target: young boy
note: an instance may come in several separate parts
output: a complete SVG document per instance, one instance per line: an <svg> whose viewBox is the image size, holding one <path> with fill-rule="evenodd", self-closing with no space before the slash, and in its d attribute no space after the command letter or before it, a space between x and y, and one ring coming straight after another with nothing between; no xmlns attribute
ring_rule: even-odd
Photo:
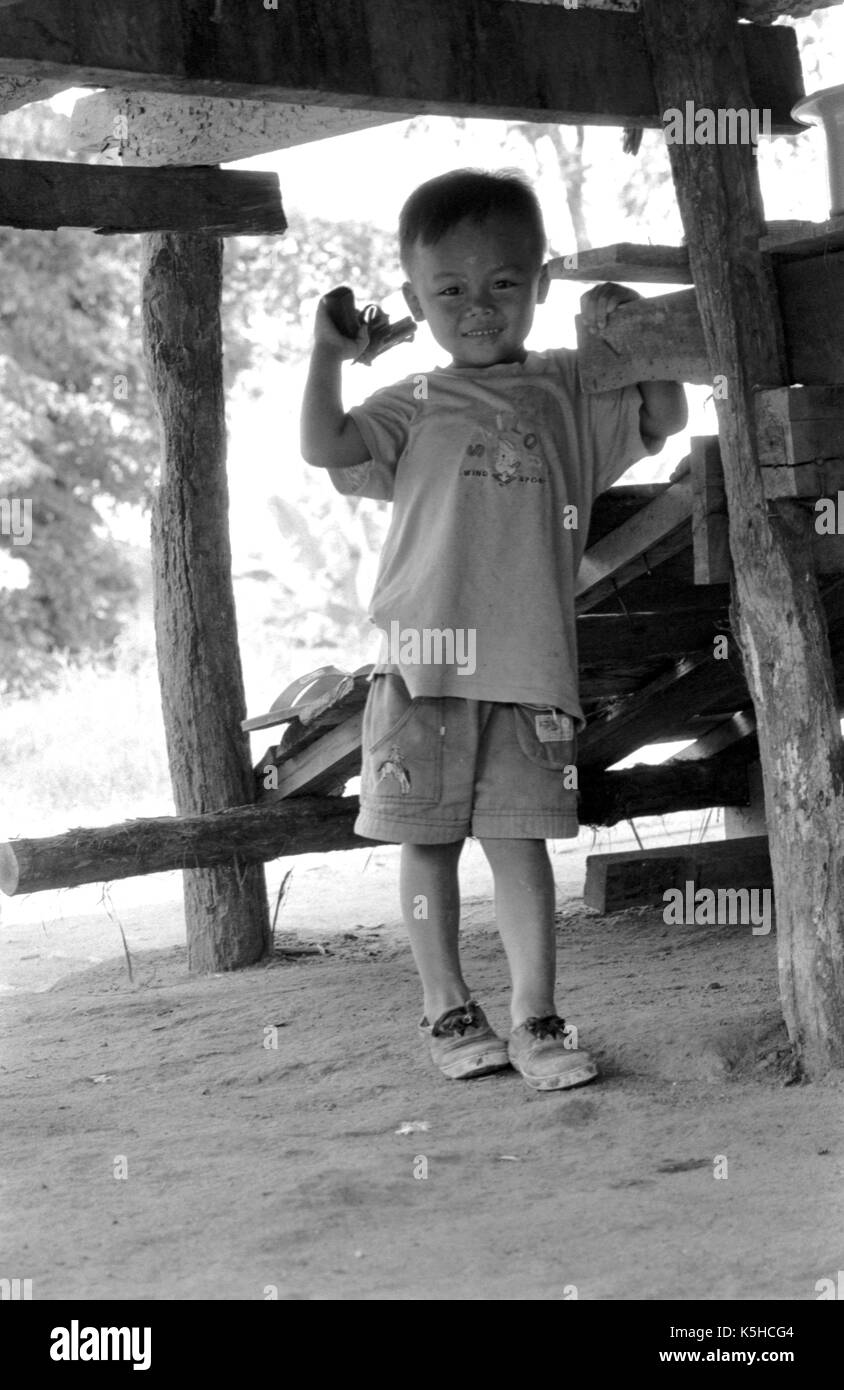
<svg viewBox="0 0 844 1390"><path fill-rule="evenodd" d="M376 392L362 406L343 412L340 364L364 351L369 336L363 327L354 342L338 333L321 302L302 414L302 454L311 465L327 468L340 493L394 500L394 509L372 601L372 620L390 638L374 671L364 717L360 836L402 843L400 882L402 911L423 989L423 1020L433 1061L449 1079L482 1076L512 1064L536 1090L564 1089L591 1081L598 1069L555 1010L554 882L545 840L576 836L575 727L585 726L578 697L574 593L592 502L641 456L658 451L686 423L685 394L676 382L652 382L591 396L580 392L575 351L527 352L523 344L549 287L542 214L532 189L516 175L462 170L428 181L412 194L401 212L399 235L406 304L451 356L451 364ZM464 980L458 949L459 904L458 861L466 835L478 837L493 871L496 920L511 970L512 990L510 1045L495 1034ZM586 320L600 329L616 306L639 296L612 284L596 287L580 301Z"/></svg>

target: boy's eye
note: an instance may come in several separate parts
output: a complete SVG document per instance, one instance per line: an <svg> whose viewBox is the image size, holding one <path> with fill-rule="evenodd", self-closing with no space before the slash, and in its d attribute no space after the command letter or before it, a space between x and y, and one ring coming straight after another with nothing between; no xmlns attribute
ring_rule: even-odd
<svg viewBox="0 0 844 1390"><path fill-rule="evenodd" d="M495 288L500 289L504 289L514 287L516 282L509 279L503 279L495 282Z"/></svg>
<svg viewBox="0 0 844 1390"><path fill-rule="evenodd" d="M449 286L442 289L439 293L442 296L448 295L449 297L459 293L459 287L455 286Z"/></svg>

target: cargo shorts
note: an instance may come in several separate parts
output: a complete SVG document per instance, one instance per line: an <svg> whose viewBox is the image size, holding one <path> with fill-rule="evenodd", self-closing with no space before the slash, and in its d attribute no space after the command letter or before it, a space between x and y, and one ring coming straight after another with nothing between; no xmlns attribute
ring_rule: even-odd
<svg viewBox="0 0 844 1390"><path fill-rule="evenodd" d="M373 677L363 717L363 758L359 815L355 824L356 835L387 842L431 844L455 842L471 834L476 837L527 839L570 838L578 834L575 720L563 712L544 707L444 697L411 697L402 676L383 672Z"/></svg>

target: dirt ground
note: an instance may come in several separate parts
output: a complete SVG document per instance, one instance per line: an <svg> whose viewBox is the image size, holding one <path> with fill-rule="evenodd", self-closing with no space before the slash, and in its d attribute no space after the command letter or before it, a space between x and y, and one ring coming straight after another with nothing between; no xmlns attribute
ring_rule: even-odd
<svg viewBox="0 0 844 1390"><path fill-rule="evenodd" d="M277 954L269 964L232 975L195 978L186 972L178 875L115 885L102 905L90 889L3 903L0 943L3 1090L1 1275L32 1279L34 1299L560 1300L813 1300L816 1282L844 1267L841 1236L844 1199L844 1112L841 1081L789 1085L788 1049L776 994L775 940L739 927L666 927L659 908L600 917L582 905L584 851L558 848L554 860L559 892L560 1007L603 1067L600 1082L570 1093L532 1093L514 1072L462 1084L440 1079L417 1035L418 989L396 910L396 850L389 848L279 862L269 870L273 895L285 869L295 865L277 929ZM492 918L488 870L478 845L469 843L462 862L467 976L495 1025L507 1030L506 969ZM120 930L132 959L130 980Z"/></svg>

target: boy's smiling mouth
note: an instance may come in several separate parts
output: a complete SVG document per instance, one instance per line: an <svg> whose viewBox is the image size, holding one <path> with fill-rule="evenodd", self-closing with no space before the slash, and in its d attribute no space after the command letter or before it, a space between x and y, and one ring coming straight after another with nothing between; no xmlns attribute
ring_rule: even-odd
<svg viewBox="0 0 844 1390"><path fill-rule="evenodd" d="M467 337L489 337L494 336L503 331L499 328L486 328L484 329L477 329L463 330L462 336Z"/></svg>

